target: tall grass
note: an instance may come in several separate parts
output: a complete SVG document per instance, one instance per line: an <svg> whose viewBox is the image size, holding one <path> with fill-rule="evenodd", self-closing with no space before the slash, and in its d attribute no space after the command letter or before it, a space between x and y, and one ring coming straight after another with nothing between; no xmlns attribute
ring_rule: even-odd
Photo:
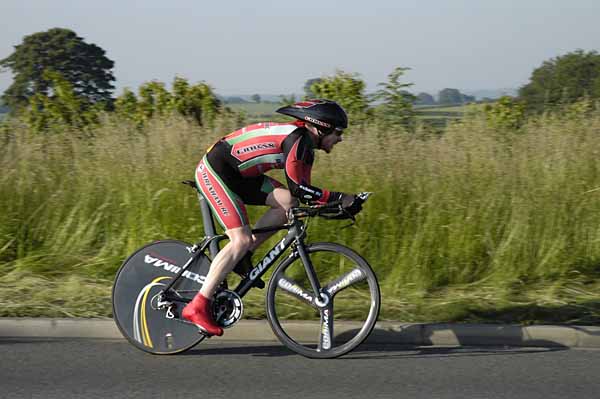
<svg viewBox="0 0 600 399"><path fill-rule="evenodd" d="M368 259L381 281L383 297L382 318L412 321L471 320L597 322L600 318L600 113L576 117L545 117L529 121L519 132L492 126L476 115L449 125L442 134L430 134L425 130L410 134L368 126L353 129L329 156L319 151L313 172L313 182L319 186L347 192L374 191L354 227L341 229L347 222L311 221L309 241L338 241L355 249ZM176 238L196 243L203 233L195 195L178 181L190 178L205 149L218 137L239 127L231 120L222 119L212 128L201 128L176 117L155 120L141 131L124 121L107 117L99 128L90 133L67 131L60 135L34 136L20 122L11 121L0 148L0 315L53 315L110 316L110 283L121 262L138 247L157 238ZM261 291L248 296L249 316L263 316ZM262 209L253 206L250 219L256 220Z"/></svg>

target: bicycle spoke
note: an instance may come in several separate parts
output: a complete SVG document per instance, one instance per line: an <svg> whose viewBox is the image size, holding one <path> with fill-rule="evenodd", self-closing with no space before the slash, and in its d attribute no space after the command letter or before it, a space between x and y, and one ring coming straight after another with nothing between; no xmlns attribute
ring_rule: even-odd
<svg viewBox="0 0 600 399"><path fill-rule="evenodd" d="M327 284L323 291L328 292L331 297L353 284L364 280L368 277L366 275L360 268L356 268L341 276L335 280Z"/></svg>
<svg viewBox="0 0 600 399"><path fill-rule="evenodd" d="M334 345L334 332L333 334L334 329L333 306L333 297L325 308L321 309L320 313L321 315L321 321L319 341L317 350L318 352L330 350Z"/></svg>
<svg viewBox="0 0 600 399"><path fill-rule="evenodd" d="M290 279L283 277L277 279L277 284L285 293L290 295L311 306L316 308L313 295L308 292L304 289L296 282L292 279Z"/></svg>

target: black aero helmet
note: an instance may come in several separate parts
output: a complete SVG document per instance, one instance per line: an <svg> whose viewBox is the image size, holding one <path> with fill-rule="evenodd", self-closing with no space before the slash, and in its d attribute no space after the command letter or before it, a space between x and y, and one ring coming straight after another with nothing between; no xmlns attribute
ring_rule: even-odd
<svg viewBox="0 0 600 399"><path fill-rule="evenodd" d="M347 114L340 105L333 101L322 99L314 99L298 102L291 105L282 107L276 110L276 112L296 118L303 121L309 122L315 125L325 134L331 133L335 130L341 130L347 128L348 122Z"/></svg>

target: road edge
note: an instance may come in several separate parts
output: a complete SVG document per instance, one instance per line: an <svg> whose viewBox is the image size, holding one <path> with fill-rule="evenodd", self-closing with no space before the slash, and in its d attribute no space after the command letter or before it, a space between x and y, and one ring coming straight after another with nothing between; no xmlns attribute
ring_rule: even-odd
<svg viewBox="0 0 600 399"><path fill-rule="evenodd" d="M381 344L397 344L421 346L476 346L483 345L585 348L600 348L600 326L544 325L523 326L519 325L427 323L405 323L389 321L378 322L367 342ZM82 338L105 339L124 339L112 319L52 318L0 318L0 338ZM218 341L255 342L277 342L266 320L242 320L232 328L226 330L223 337L214 338L214 342ZM302 321L289 322L289 329L297 336L313 336L317 324ZM341 333L355 329L356 324L351 322L336 322L336 332Z"/></svg>

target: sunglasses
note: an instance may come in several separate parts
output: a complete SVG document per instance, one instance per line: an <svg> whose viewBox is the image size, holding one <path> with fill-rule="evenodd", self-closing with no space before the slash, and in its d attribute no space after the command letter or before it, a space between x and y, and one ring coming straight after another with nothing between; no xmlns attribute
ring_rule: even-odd
<svg viewBox="0 0 600 399"><path fill-rule="evenodd" d="M333 132L335 135L339 137L343 135L344 129L340 128L335 128Z"/></svg>
<svg viewBox="0 0 600 399"><path fill-rule="evenodd" d="M319 131L322 136L326 136L330 134L334 134L339 137L341 137L343 133L344 129L342 128L331 128L327 129L319 129Z"/></svg>

